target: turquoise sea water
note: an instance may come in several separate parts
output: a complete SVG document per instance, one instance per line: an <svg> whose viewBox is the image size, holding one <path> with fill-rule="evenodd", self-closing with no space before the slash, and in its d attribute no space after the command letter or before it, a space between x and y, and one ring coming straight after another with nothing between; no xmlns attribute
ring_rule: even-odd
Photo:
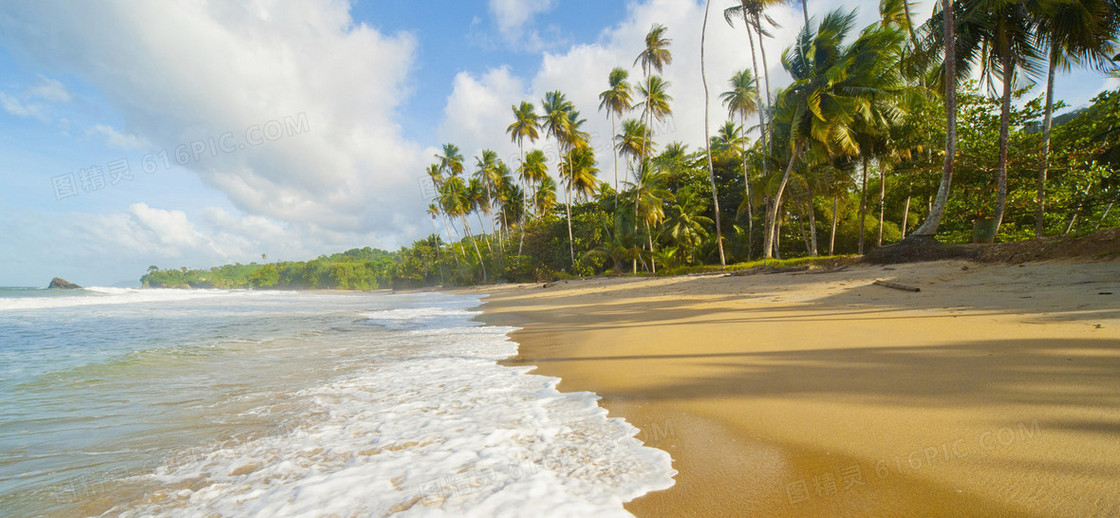
<svg viewBox="0 0 1120 518"><path fill-rule="evenodd" d="M535 515L622 514L621 502L672 483L668 455L639 445L625 421L607 418L591 394L559 394L554 380L495 364L517 350L504 336L510 329L482 326L471 319L479 298L433 293L407 295L94 288L74 292L0 287L0 475L0 508L5 516L271 515L276 516L362 515Z"/></svg>

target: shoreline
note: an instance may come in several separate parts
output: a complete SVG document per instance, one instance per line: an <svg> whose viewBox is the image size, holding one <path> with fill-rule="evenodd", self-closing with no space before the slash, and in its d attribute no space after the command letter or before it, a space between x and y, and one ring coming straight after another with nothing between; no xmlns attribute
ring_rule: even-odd
<svg viewBox="0 0 1120 518"><path fill-rule="evenodd" d="M481 321L521 328L511 334L520 353L503 364L537 366L535 373L561 378L560 391L591 391L602 397L601 405L640 429L639 440L670 453L678 474L675 487L640 497L625 507L638 516L711 515L1083 515L1120 513L1120 353L1120 262L1055 262L1000 265L945 261L887 266L862 265L834 273L599 279L469 289L483 294ZM918 294L871 285L873 280L892 280L922 288Z"/></svg>

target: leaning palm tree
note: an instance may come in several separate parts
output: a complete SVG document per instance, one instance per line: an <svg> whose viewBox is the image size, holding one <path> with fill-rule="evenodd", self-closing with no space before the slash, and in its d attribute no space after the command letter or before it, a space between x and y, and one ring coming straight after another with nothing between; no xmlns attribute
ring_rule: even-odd
<svg viewBox="0 0 1120 518"><path fill-rule="evenodd" d="M630 85L627 81L628 72L620 67L616 67L610 73L608 80L609 88L599 94L600 101L599 110L606 111L611 123L611 134L614 135L616 131L615 122L632 108L632 90ZM617 150L614 154L614 187L617 192L619 187L618 170L618 155Z"/></svg>
<svg viewBox="0 0 1120 518"><path fill-rule="evenodd" d="M731 89L720 95L732 118L738 114L742 128L742 147L744 151L747 146L746 116L759 112L759 97L757 87L757 80L749 70L745 69L736 73L730 80ZM751 192L747 162L747 154L742 152L742 161L745 195L746 210L748 221L748 237L747 254L749 259L751 252L750 237L753 233L753 210L751 198Z"/></svg>
<svg viewBox="0 0 1120 518"><path fill-rule="evenodd" d="M1117 2L1113 0L1069 0L1057 2L1034 1L1028 3L1039 22L1037 33L1038 47L1047 49L1047 77L1043 126L1043 146L1038 181L1035 235L1040 238L1043 234L1047 176L1048 172L1053 110L1053 94L1056 70L1067 71L1074 65L1087 65L1097 70L1112 62L1110 58L1115 52L1117 30L1120 19Z"/></svg>
<svg viewBox="0 0 1120 518"><path fill-rule="evenodd" d="M665 35L668 29L663 25L655 23L645 37L645 47L635 60L634 65L640 64L646 81L645 87L640 91L647 100L643 105L643 114L646 126L646 140L650 142L650 134L653 124L651 106L649 101L650 93L656 91L653 82L654 72L661 74L665 65L672 64L672 55L669 49L671 41Z"/></svg>
<svg viewBox="0 0 1120 518"><path fill-rule="evenodd" d="M788 132L790 158L768 212L768 225L764 233L764 258L771 258L783 192L795 165L811 145L817 149L817 153L825 156L858 155L859 149L854 128L857 116L875 100L890 95L879 84L884 62L890 63L888 52L899 43L899 32L875 27L868 28L850 45L842 44L855 23L855 12L834 11L824 17L815 31L808 27L803 30L794 46L786 50L782 57L783 67L793 76L793 83L779 94L777 108L780 125Z"/></svg>
<svg viewBox="0 0 1120 518"><path fill-rule="evenodd" d="M923 222L911 235L915 239L932 238L936 233L946 207L954 171L957 134L957 84L956 29L954 7L954 0L941 0L940 11L925 25L925 30L930 33L932 39L939 39L943 50L943 66L942 75L945 91L946 123L946 135L943 172L936 195L928 216ZM937 28L942 29L939 37Z"/></svg>
<svg viewBox="0 0 1120 518"><path fill-rule="evenodd" d="M531 143L536 141L540 136L539 118L536 113L534 105L530 102L522 101L519 106L512 106L514 121L507 128L507 132L518 145L521 162L519 170L524 170L525 156L523 143L525 138L529 139ZM523 197L524 206L520 212L521 217L520 224L520 239L518 252L519 256L523 249L525 225L525 218L528 212L528 197ZM528 192L529 184L522 175L523 191Z"/></svg>

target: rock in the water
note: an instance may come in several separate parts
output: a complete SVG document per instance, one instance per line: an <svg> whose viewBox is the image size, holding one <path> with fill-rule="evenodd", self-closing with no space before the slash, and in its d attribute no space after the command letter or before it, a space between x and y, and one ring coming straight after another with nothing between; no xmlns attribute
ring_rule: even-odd
<svg viewBox="0 0 1120 518"><path fill-rule="evenodd" d="M50 289L81 289L82 287L76 284L72 283L57 277L53 278L48 287Z"/></svg>

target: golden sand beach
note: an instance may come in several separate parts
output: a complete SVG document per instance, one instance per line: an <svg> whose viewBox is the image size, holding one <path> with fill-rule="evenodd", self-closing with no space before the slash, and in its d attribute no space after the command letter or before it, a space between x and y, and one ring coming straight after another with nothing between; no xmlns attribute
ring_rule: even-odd
<svg viewBox="0 0 1120 518"><path fill-rule="evenodd" d="M638 438L671 454L678 473L675 487L634 500L626 508L640 516L1120 516L1120 262L980 265L956 260L885 267L864 265L833 273L599 279L485 288L484 321L522 328L511 336L520 344L520 355L509 363L538 366L538 373L562 378L561 391L595 391L612 416L623 417L642 430ZM890 280L920 288L916 293L872 285L874 280Z"/></svg>

